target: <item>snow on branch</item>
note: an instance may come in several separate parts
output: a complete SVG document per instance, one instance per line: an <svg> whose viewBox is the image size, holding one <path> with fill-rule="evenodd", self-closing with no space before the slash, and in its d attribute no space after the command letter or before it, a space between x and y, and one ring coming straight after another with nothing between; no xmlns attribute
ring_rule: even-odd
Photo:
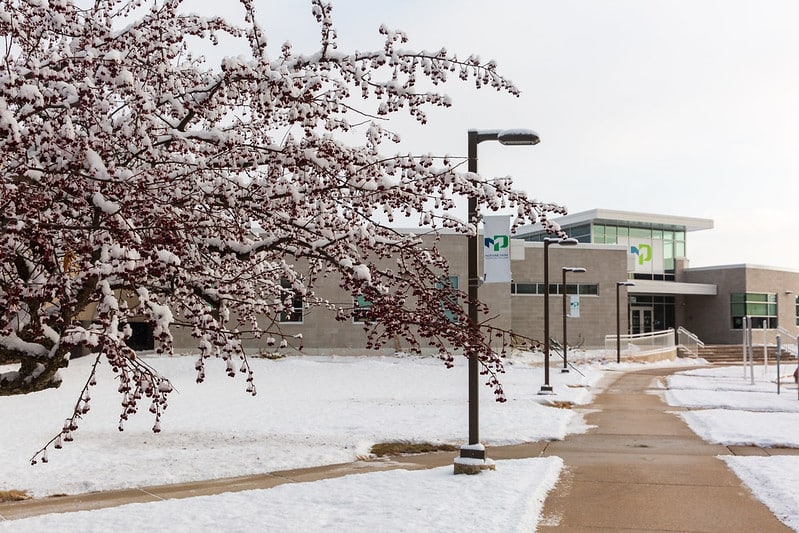
<svg viewBox="0 0 799 533"><path fill-rule="evenodd" d="M256 394L243 340L260 340L263 346L286 346L303 340L283 333L279 317L291 312L294 295L302 295L303 304L346 320L360 312L372 348L400 339L416 351L432 346L447 363L457 353L478 356L500 399L501 362L493 346L507 342L508 332L493 331L487 323L470 324L463 305L440 305L449 293L439 282L450 267L435 245L440 228L472 236L476 228L452 213L456 198L474 196L485 210L515 209L514 225L547 219L561 207L532 200L505 178L488 181L464 171L465 157L428 154L396 154L397 135L383 127L386 120L401 112L426 123L428 109L453 105L448 95L418 88L463 81L517 95L516 87L498 72L496 64L473 55L458 56L445 49L413 50L405 33L381 26L382 40L369 52L339 51L331 3L310 1L322 41L317 54L299 55L287 44L271 51L251 0L239 0L246 14L243 26L181 12L182 0L154 0L145 8L127 0L95 0L88 8L69 0L46 1L0 0L0 42L4 43L0 81L0 363L20 366L0 376L0 395L22 394L60 385L59 371L77 354L88 352L117 370L124 419L136 412L139 398L151 398L157 427L171 387L129 347L134 321L152 326L156 353L173 354L177 328L193 339L199 381L203 381L207 357L223 358L228 375L244 374L244 390ZM214 45L222 34L245 43L250 53L209 65L193 54L199 42ZM319 282L335 283L344 294L370 302L368 311L325 300L314 293ZM89 406L90 380L59 438L66 441ZM391 222L396 215L419 217L418 235L398 231Z"/></svg>

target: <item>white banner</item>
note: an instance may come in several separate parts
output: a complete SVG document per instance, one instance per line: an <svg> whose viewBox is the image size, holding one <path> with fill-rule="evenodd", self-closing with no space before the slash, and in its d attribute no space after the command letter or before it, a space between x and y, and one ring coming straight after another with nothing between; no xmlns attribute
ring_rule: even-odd
<svg viewBox="0 0 799 533"><path fill-rule="evenodd" d="M570 311L569 316L572 318L580 318L580 301L578 295L570 295Z"/></svg>
<svg viewBox="0 0 799 533"><path fill-rule="evenodd" d="M509 233L510 221L510 215L500 215L496 216L487 216L483 217L484 227L484 283L509 283L511 279L510 256L510 237Z"/></svg>

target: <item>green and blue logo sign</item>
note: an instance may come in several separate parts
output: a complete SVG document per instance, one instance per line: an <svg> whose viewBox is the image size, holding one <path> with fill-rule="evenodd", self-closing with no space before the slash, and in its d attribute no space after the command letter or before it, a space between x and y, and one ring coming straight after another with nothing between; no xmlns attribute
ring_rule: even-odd
<svg viewBox="0 0 799 533"><path fill-rule="evenodd" d="M485 248L491 249L495 252L499 252L500 250L509 248L509 235L494 235L493 238L485 237L484 240L484 244Z"/></svg>
<svg viewBox="0 0 799 533"><path fill-rule="evenodd" d="M643 244L643 243L636 246L630 246L630 253L637 256L638 265L642 265L646 262L652 261L652 246L649 244Z"/></svg>

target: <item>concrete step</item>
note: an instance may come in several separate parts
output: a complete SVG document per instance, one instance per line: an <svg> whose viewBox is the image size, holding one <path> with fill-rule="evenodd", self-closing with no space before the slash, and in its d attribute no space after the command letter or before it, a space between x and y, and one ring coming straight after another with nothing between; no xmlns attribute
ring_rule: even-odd
<svg viewBox="0 0 799 533"><path fill-rule="evenodd" d="M711 363L741 363L743 360L743 345L706 345L699 349L699 357L704 359ZM762 345L755 345L752 351L753 361L763 363L764 361L764 354ZM783 350L781 356L781 360L787 362L796 362L796 357L788 351ZM767 346L767 352L769 361L776 361L776 346Z"/></svg>

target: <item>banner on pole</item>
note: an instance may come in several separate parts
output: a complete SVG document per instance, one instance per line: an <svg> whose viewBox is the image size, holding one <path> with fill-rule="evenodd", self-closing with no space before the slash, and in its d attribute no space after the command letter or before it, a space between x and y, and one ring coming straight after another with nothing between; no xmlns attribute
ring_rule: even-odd
<svg viewBox="0 0 799 533"><path fill-rule="evenodd" d="M510 220L509 214L483 217L484 225L484 283L509 283L511 279L510 256L510 238L509 234Z"/></svg>
<svg viewBox="0 0 799 533"><path fill-rule="evenodd" d="M569 316L572 318L580 318L580 301L578 295L570 295L570 311Z"/></svg>

